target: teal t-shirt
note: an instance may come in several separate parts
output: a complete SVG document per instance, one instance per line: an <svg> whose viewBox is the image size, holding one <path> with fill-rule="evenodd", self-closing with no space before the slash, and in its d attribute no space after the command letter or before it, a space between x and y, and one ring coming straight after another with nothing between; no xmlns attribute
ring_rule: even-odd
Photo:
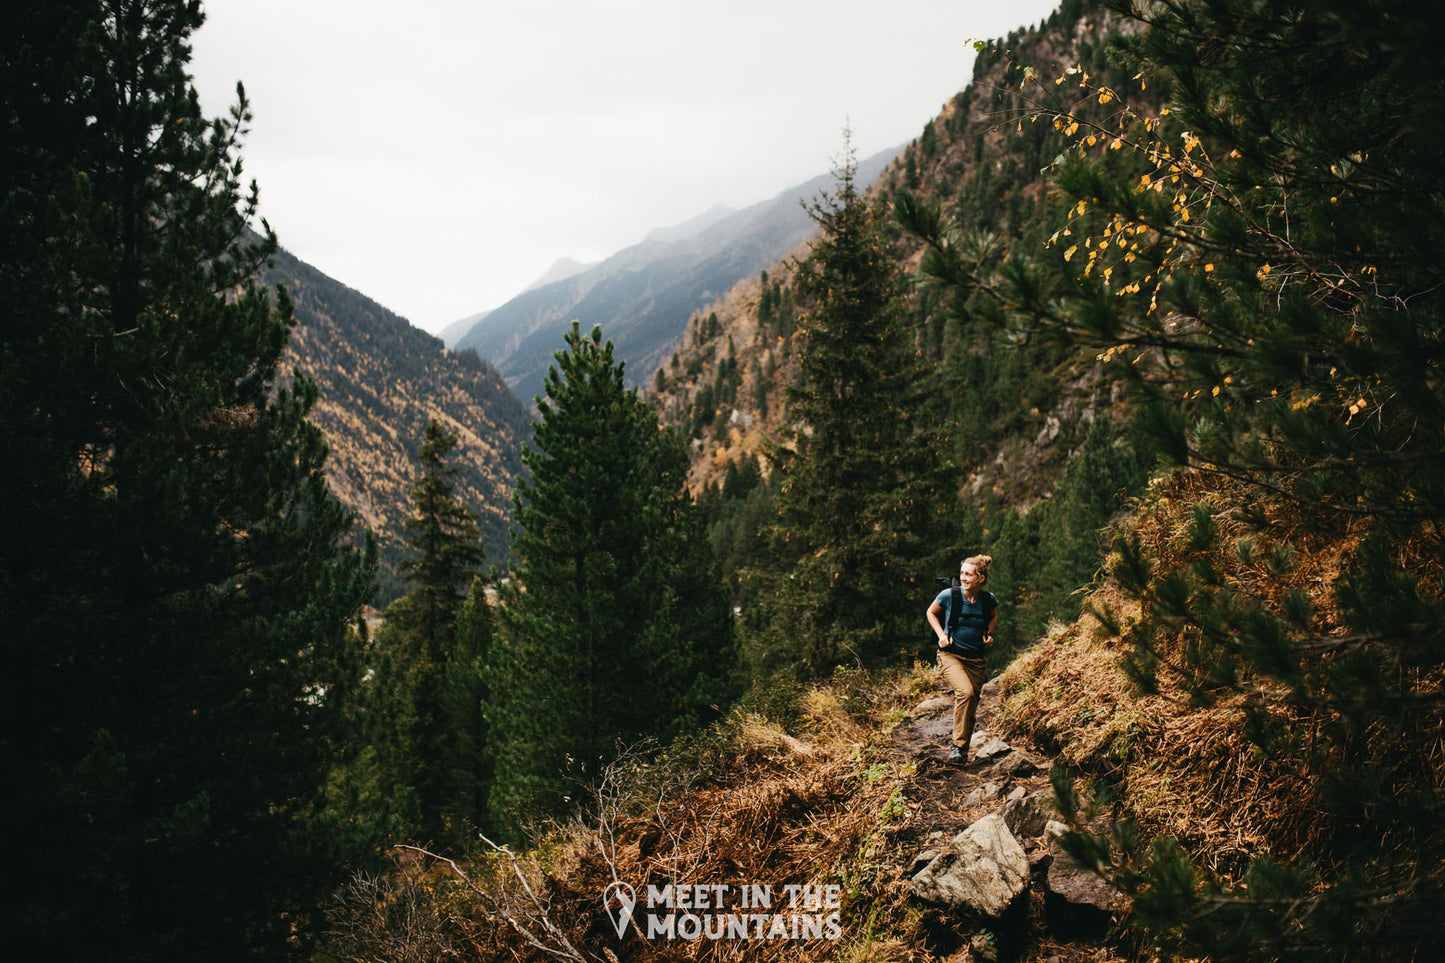
<svg viewBox="0 0 1445 963"><path fill-rule="evenodd" d="M967 658L983 658L986 650L983 640L998 604L996 597L990 591L979 592L977 600L971 603L960 593L962 606L951 634L951 644L944 649ZM943 589L934 600L944 611L940 621L947 628L951 615L952 589Z"/></svg>

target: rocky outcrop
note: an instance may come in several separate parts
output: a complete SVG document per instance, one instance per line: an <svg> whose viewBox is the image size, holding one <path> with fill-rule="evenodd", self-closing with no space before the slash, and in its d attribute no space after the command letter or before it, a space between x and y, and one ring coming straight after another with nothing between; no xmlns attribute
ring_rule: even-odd
<svg viewBox="0 0 1445 963"><path fill-rule="evenodd" d="M909 883L910 891L920 899L988 919L1000 919L1028 888L1029 866L1024 852L1000 815L995 813L984 817L953 838Z"/></svg>

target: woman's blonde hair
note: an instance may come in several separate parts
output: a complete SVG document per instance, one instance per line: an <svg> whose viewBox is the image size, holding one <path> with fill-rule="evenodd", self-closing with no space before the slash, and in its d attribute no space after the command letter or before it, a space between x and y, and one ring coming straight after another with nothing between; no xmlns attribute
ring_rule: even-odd
<svg viewBox="0 0 1445 963"><path fill-rule="evenodd" d="M973 564L983 582L987 583L988 575L988 569L992 561L991 556L985 555L976 555L964 559L960 565L960 570L964 565Z"/></svg>

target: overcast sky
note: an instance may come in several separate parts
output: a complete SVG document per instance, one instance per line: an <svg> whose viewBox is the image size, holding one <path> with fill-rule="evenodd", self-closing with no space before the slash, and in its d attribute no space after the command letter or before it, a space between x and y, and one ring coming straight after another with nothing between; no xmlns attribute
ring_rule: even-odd
<svg viewBox="0 0 1445 963"><path fill-rule="evenodd" d="M214 116L231 106L236 81L244 81L255 116L242 156L261 189L262 212L292 253L429 330L503 303L564 256L594 262L641 240L648 230L685 221L719 203L741 208L829 170L848 124L860 157L912 140L972 74L972 40L996 37L1046 17L1058 0L882 0L513 0L205 0L208 22L194 38L193 71L204 109Z"/></svg>

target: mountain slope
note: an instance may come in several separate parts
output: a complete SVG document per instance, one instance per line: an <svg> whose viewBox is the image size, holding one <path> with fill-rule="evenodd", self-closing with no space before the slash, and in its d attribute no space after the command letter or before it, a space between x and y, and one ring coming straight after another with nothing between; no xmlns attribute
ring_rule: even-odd
<svg viewBox="0 0 1445 963"><path fill-rule="evenodd" d="M406 551L401 526L409 511L422 433L428 418L436 417L457 434L458 492L477 519L488 558L500 564L506 558L512 482L520 467L520 447L530 431L530 416L494 370L470 351L452 352L436 339L369 299L282 250L265 277L268 284L284 284L295 303L296 322L285 361L317 381L321 396L311 416L331 447L327 478L333 491L377 537L382 561L382 602L398 594L395 567Z"/></svg>
<svg viewBox="0 0 1445 963"><path fill-rule="evenodd" d="M675 347L691 314L727 291L735 282L775 262L812 233L812 223L798 204L827 186L826 176L780 193L775 198L724 216L716 209L676 228L657 230L646 240L573 277L523 293L493 311L457 342L458 348L471 347L492 362L524 401L540 393L545 372L567 326L575 318L586 328L601 323L634 381L652 371ZM860 164L859 181L866 184L898 151L890 149Z"/></svg>
<svg viewBox="0 0 1445 963"><path fill-rule="evenodd" d="M700 308L674 357L651 386L654 405L667 421L682 428L693 446L692 489L699 493L780 440L787 421L786 387L796 376L792 358L797 317L808 307L795 301L791 285L796 261L807 257L812 231L787 256L742 279L717 300ZM1035 242L1023 236L1043 221L1047 193L1040 171L1053 155L1044 153L1044 125L998 123L1009 104L1005 62L981 56L970 85L956 94L926 129L871 181L870 200L885 204L888 192L901 188L940 202L967 227L994 233L1002 250ZM1038 369L1005 385L1017 396L1001 399L973 448L953 452L973 493L987 490L1020 507L1046 497L1095 416L1114 402L1100 384L1090 352L1065 357L1040 354L1030 359ZM1097 55L1111 28L1108 15L1073 20L1056 12L1045 31L1016 31L1002 44L1044 71L1079 60L1083 51ZM914 289L907 300L913 335L926 358L942 373L960 337L959 320L937 296ZM907 272L917 269L923 253L923 242L895 227L892 239L896 257ZM828 192L832 181L820 178L815 192Z"/></svg>

